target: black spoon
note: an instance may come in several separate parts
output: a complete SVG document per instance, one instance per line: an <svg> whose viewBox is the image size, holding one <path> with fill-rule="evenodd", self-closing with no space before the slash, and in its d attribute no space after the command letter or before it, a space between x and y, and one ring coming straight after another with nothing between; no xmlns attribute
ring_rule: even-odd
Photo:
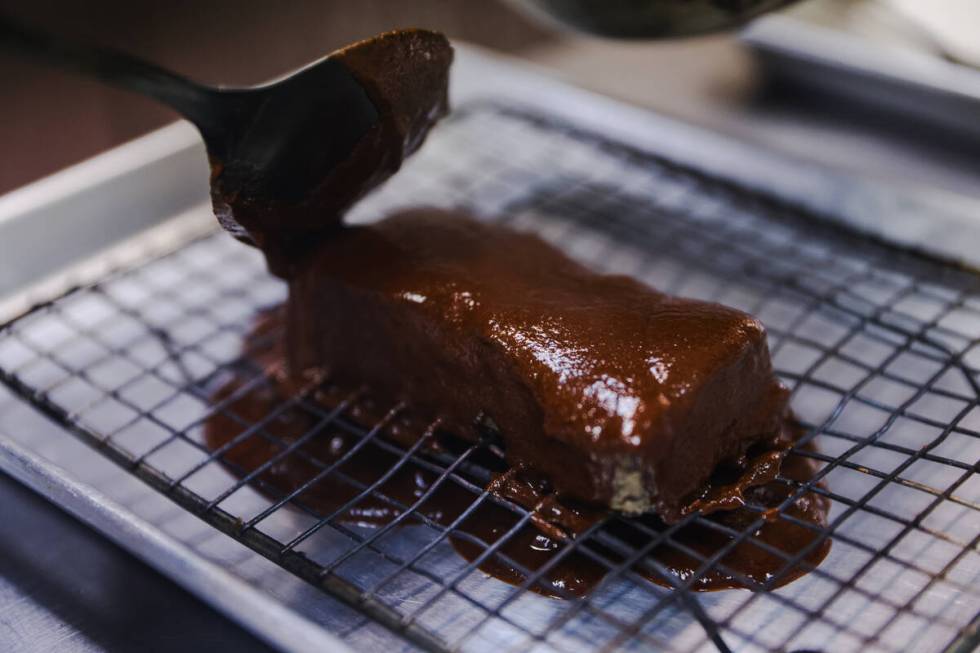
<svg viewBox="0 0 980 653"><path fill-rule="evenodd" d="M212 196L216 213L223 226L241 239L260 246L270 255L270 266L281 267L272 259L288 257L288 245L339 223L343 210L399 168L402 159L416 149L433 123L446 112L446 92L452 51L443 35L422 30L407 30L387 33L342 49L276 82L253 88L222 89L203 85L119 51L69 42L33 30L0 15L0 47L151 97L173 108L196 125L205 141L212 165Z"/></svg>

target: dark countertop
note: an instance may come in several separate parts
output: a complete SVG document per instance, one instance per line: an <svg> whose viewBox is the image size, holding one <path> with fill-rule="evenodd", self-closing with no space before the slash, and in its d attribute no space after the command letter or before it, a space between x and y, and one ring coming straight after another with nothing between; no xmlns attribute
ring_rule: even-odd
<svg viewBox="0 0 980 653"><path fill-rule="evenodd" d="M137 559L9 477L0 473L0 503L4 519L0 519L0 650L9 653L100 651L156 651L260 653L272 649Z"/></svg>

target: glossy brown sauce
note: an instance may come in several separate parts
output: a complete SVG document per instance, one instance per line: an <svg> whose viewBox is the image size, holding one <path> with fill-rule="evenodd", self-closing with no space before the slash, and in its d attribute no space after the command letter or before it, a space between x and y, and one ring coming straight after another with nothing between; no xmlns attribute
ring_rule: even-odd
<svg viewBox="0 0 980 653"><path fill-rule="evenodd" d="M336 512L335 523L379 528L403 516L404 506L419 505L398 524L407 527L427 520L432 527L447 527L475 502L479 493L449 478L437 484L439 474L409 459L371 494L357 500L363 488L379 480L399 462L401 456L373 440L331 424L305 441L303 445L259 475L268 493L289 493L304 485L325 467L343 459L337 469L303 491L295 501L325 517ZM616 565L668 527L655 517L616 518L605 511L569 501L558 501L543 485L522 472L498 467L488 487L490 494L530 510L532 518L478 565L484 573L512 584L525 582L525 572L544 569L580 534L603 518L608 522L545 572L531 589L546 596L578 596L588 593ZM246 427L267 418L299 389L277 379L280 343L274 322L266 318L260 322L247 349L247 356L262 369L272 370L265 381L250 384L245 378L230 378L212 397L222 408L206 423L205 440L211 450L227 447L221 457L232 472L241 475L255 470L282 451L282 447L315 429L318 417L297 407L271 418L264 430L272 438L254 434L229 447ZM719 473L698 507L711 515L673 531L670 542L658 546L631 566L636 575L666 587L692 578L704 558L710 557L731 541L732 534L712 527L711 523L740 532L758 520L760 512L746 508L727 510L741 492L755 504L774 509L793 491L790 485L776 481L746 489L764 475L775 476L780 458L764 450L747 461L745 469ZM770 581L775 588L800 577L824 558L830 547L829 539L821 542L795 567L783 570L785 559L752 543L763 542L790 556L814 542L817 532L784 519L775 510L749 540L739 544L693 583L694 590L713 590L749 587ZM449 540L458 553L472 563L518 524L521 514L487 498L456 527ZM784 513L818 527L825 526L829 503L823 497L810 493L800 498ZM800 481L808 480L817 469L811 459L793 454L782 460L781 477ZM438 434L428 436L429 449L446 451ZM382 428L374 438L401 439L391 428ZM357 411L346 413L359 422ZM362 415L365 425L375 420Z"/></svg>
<svg viewBox="0 0 980 653"><path fill-rule="evenodd" d="M830 542L814 543L814 531L786 520L774 510L792 491L775 477L805 480L815 472L811 460L785 454L794 438L785 426L787 392L773 375L763 326L750 316L719 305L666 296L627 278L593 274L539 239L434 209L403 212L370 227L339 228L345 210L395 172L445 112L452 49L444 36L418 29L383 34L330 55L361 85L379 116L346 157L302 197L285 200L249 194L223 162L213 161L212 200L220 223L238 238L262 248L272 271L290 281L288 348L283 348L275 318L265 317L246 344L246 356L266 370L265 381L251 386L245 377L229 379L212 397L237 419L219 411L206 423L205 440L235 474L260 470L265 492L279 494L302 490L296 502L338 523L368 527L427 524L441 529L455 524L448 539L460 554L491 576L519 585L529 570L542 577L531 589L548 596L586 595L614 567L626 564L640 577L668 587L693 578L695 590L781 585L804 574L805 566L782 571L783 559L747 540L735 546L705 573L697 573L701 559L715 555L739 533L761 520L744 502L762 505L768 517L752 538L791 554L815 544L804 562L815 566L826 553ZM401 416L368 438L299 407L282 410L300 392L328 410L337 403L320 389L326 373L343 388L368 381L381 403L409 397L420 421L438 417L444 427L472 443L486 427L502 436L511 470L498 455L487 472L462 483L401 455L385 441L414 446L422 431ZM827 501L807 494L786 512L817 527L826 521ZM453 450L453 442L434 430L419 444L422 457ZM669 527L671 538L631 563L624 559L651 542L671 524L686 519L694 524ZM380 416L360 401L343 415L363 425L375 424ZM661 517L623 518L598 505L636 514L654 511ZM269 420L258 434L246 428Z"/></svg>

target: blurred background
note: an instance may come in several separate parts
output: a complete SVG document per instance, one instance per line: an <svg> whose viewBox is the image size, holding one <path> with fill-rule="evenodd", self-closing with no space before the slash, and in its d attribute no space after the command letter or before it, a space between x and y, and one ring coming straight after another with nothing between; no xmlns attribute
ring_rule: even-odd
<svg viewBox="0 0 980 653"><path fill-rule="evenodd" d="M29 2L5 2L7 13L50 31L123 49L205 82L229 85L255 84L302 65L348 43L397 26L423 26L441 30L452 36L515 53L549 40L549 33L500 2L445 0L288 0L280 3L261 0L99 0L76 2L61 0L33 0ZM6 80L0 99L0 142L7 155L0 160L0 193L175 119L177 115L153 102L85 80L0 55L0 79Z"/></svg>
<svg viewBox="0 0 980 653"><path fill-rule="evenodd" d="M125 49L205 82L232 85L257 83L301 65L347 43L394 27L423 26L545 66L574 83L768 147L775 147L846 169L919 181L963 192L980 193L980 75L975 67L980 61L980 1L967 0L813 0L797 5L786 14L756 23L747 33L662 42L614 41L557 31L532 19L504 0L358 0L291 0L279 3L255 0L89 0L83 3L62 0L0 1L3 11L55 33ZM0 179L0 192L8 191L173 120L175 115L150 101L0 54ZM911 73L915 85L868 84L868 76L852 75L856 66L878 78ZM921 95L923 81L939 86Z"/></svg>

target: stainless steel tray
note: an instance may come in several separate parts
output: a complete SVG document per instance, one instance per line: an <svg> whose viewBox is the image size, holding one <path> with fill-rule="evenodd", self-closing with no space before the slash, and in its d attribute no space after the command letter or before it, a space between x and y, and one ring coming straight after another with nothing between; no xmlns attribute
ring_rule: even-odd
<svg viewBox="0 0 980 653"><path fill-rule="evenodd" d="M441 129L400 177L360 207L353 219L370 219L387 207L414 202L472 205L491 217L510 207L518 227L537 229L595 265L630 266L653 251L641 247L604 261L609 235L604 230L571 228L560 217L575 214L575 206L520 205L522 198L587 175L578 208L599 201L629 199L622 210L646 215L646 203L667 212L683 208L700 230L732 210L743 220L760 208L721 201L729 191L745 198L746 188L765 190L767 213L782 210L817 226L834 219L896 241L976 264L976 253L964 235L980 232L980 207L970 199L921 188L888 188L766 153L577 90L463 46L455 72L454 101L469 113ZM832 465L876 479L883 506L867 505L860 478L831 483L846 522L821 572L759 599L738 591L700 597L712 620L736 619L721 630L721 641L744 650L771 648L783 639L794 647L894 650L910 641L930 651L952 646L980 608L969 588L980 576L976 544L978 488L968 475L954 487L943 477L918 474L908 480L883 463L895 449L860 446ZM0 399L0 458L3 468L93 525L269 641L287 650L340 648L411 650L414 644L294 576L190 514L45 419L30 404L5 394ZM164 285L176 269L227 270L235 274L218 282L224 289L247 288L246 308L281 297L282 286L263 275L256 253L214 234L204 189L203 152L187 126L175 126L0 201L0 261L20 260L16 268L53 274L45 283L25 291L21 278L5 304L14 312L30 300L61 294L71 285L105 278L106 258L75 265L94 249L134 232L131 216L138 212L140 226L162 221L161 227L117 246L109 257ZM952 334L939 329L945 347L958 347L966 357L979 332L970 277L926 280L909 273L963 274L929 261L902 276L860 261L865 253L884 266L891 254L910 266L920 259L852 236L837 241L834 229L820 232L827 242L800 243L798 265L824 260L861 267L869 299L890 316L883 329L935 329L935 314L923 320L941 299L945 317L955 302L961 310ZM655 622L638 622L648 638L623 641L641 648L655 638L683 651L712 645L703 627L683 609L670 609ZM42 352L57 347L59 325L44 319L93 297L83 288L30 323L18 323ZM491 614L479 636L462 643L467 651L527 645L510 621ZM538 648L577 649L610 634L600 624L572 621L574 628L531 643ZM426 621L411 641L434 648L453 635L452 621L468 624L473 612L454 604L436 622ZM902 492L915 487L944 489L926 517L946 520L926 527L903 516ZM674 268L675 288L690 295L720 292L710 272ZM17 374L16 390L37 406L51 406L50 399L29 391L60 373L43 364L30 375ZM560 603L530 595L519 602L524 623L544 623L562 609ZM946 434L966 443L948 461L976 465L975 426L955 421ZM587 137L590 128L605 142L620 140L660 156L650 159L618 149L615 157ZM800 327L779 326L788 315L762 314L788 351ZM15 370L28 353L0 341L0 369ZM711 184L712 194L692 195L691 181L707 172L739 185ZM836 598L808 620L785 608L820 601L829 590ZM638 614L645 606L635 595L617 595L614 608ZM726 289L725 301L743 304L759 294L749 287ZM504 585L473 581L486 599L507 595ZM412 609L414 591L404 587L401 599L386 598L395 611ZM932 442L924 434L904 433L900 452ZM574 128L534 126L534 115L570 120ZM928 386L924 394L936 411L948 397ZM898 539L881 512L909 523ZM167 252L186 242L179 255L146 265L155 252ZM511 118L498 106L530 105L533 111ZM64 242L42 238L54 220L63 231ZM99 307L80 308L79 319L98 322ZM862 628L881 627L883 635L861 643ZM102 240L75 243L97 223ZM730 244L745 256L754 243L736 237ZM935 623L923 618L931 605L943 608ZM910 356L931 341L910 338ZM802 335L820 340L833 324ZM756 243L759 254L779 248L769 241ZM816 400L803 402L800 409L820 412ZM863 417L849 414L848 428L858 428ZM968 543L949 556L949 541ZM897 288L905 303L886 294ZM160 202L139 201L158 192ZM859 611L863 625L848 622ZM953 397L972 391L955 388Z"/></svg>
<svg viewBox="0 0 980 653"><path fill-rule="evenodd" d="M869 105L897 111L917 119L933 123L975 139L980 135L980 124L976 119L980 106L980 70L950 61L911 45L907 47L873 38L865 38L834 21L832 10L826 9L830 17L823 22L808 19L810 12L820 17L819 7L807 7L807 14L798 10L766 17L745 29L741 37L760 54L767 71L771 74L845 97L860 100Z"/></svg>

